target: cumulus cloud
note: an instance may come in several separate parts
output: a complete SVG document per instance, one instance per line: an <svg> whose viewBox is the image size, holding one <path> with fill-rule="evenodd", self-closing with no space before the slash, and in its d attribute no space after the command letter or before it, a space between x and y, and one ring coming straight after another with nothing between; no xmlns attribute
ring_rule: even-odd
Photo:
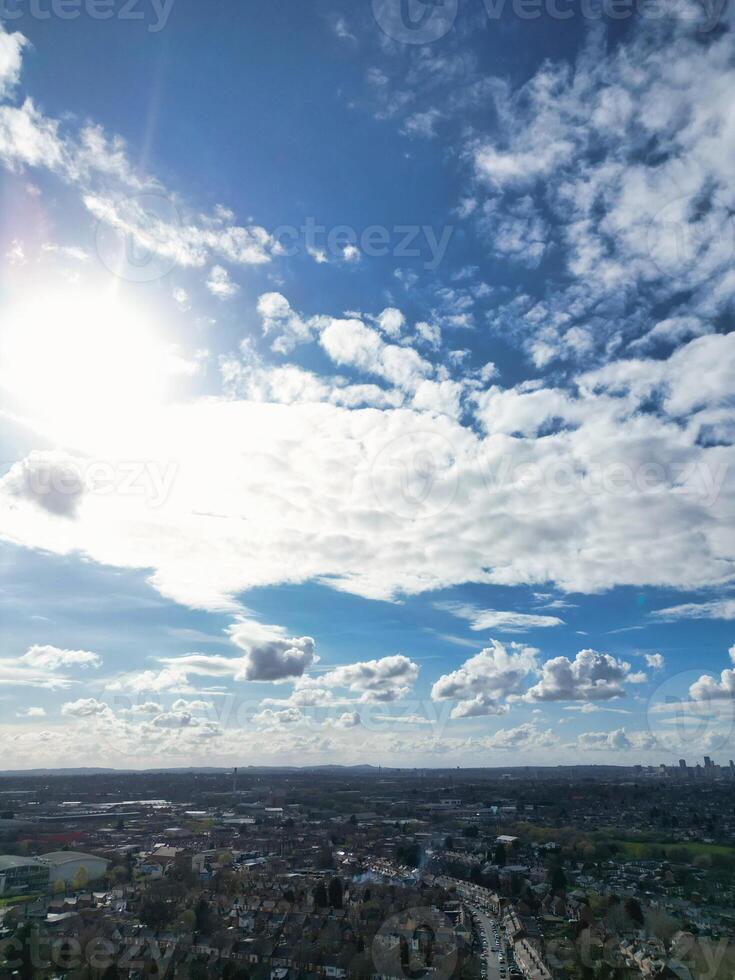
<svg viewBox="0 0 735 980"><path fill-rule="evenodd" d="M639 731L628 733L624 727L610 732L588 732L580 734L576 740L576 746L583 751L603 751L618 752L631 750L646 751L660 748L657 739L651 732Z"/></svg>
<svg viewBox="0 0 735 980"><path fill-rule="evenodd" d="M726 700L735 698L735 669L724 669L721 673L719 681L711 675L704 675L690 687L689 693L691 698L695 701Z"/></svg>
<svg viewBox="0 0 735 980"><path fill-rule="evenodd" d="M85 487L77 461L71 457L62 453L43 451L34 451L21 461L14 464L0 482L0 495L4 495L10 500L30 502L52 516L71 518L75 517L85 495Z"/></svg>
<svg viewBox="0 0 735 980"><path fill-rule="evenodd" d="M28 44L27 39L19 33L8 34L3 27L0 31L0 98L6 98L12 91L19 81L22 62L22 51Z"/></svg>
<svg viewBox="0 0 735 980"><path fill-rule="evenodd" d="M320 317L305 319L292 309L288 300L281 293L271 292L259 296L257 310L262 319L264 336L271 338L271 347L276 353L286 354L291 352L297 345L310 341L320 327L326 325L327 320Z"/></svg>
<svg viewBox="0 0 735 980"><path fill-rule="evenodd" d="M211 269L206 282L207 289L216 297L223 300L233 298L239 291L239 287L232 279L226 268L215 264Z"/></svg>
<svg viewBox="0 0 735 980"><path fill-rule="evenodd" d="M268 729L277 728L282 726L298 724L304 721L304 717L300 711L296 708L286 708L279 710L274 710L270 708L266 708L253 716L253 722L256 726Z"/></svg>
<svg viewBox="0 0 735 980"><path fill-rule="evenodd" d="M436 701L457 701L450 717L457 718L507 713L506 698L519 690L523 681L538 668L536 657L540 653L537 649L516 643L505 644L493 639L490 646L468 660L457 670L439 678L432 687L431 698Z"/></svg>
<svg viewBox="0 0 735 980"><path fill-rule="evenodd" d="M735 700L735 669L724 668L721 673L719 681L712 675L703 675L694 683L690 686L689 695L693 702L701 702L731 700ZM731 660L735 665L735 644L728 651Z"/></svg>
<svg viewBox="0 0 735 980"><path fill-rule="evenodd" d="M541 680L526 693L524 699L532 702L574 700L587 702L608 700L625 695L623 683L640 681L640 677L630 672L630 664L591 649L579 651L573 661L563 656L552 659L543 664Z"/></svg>
<svg viewBox="0 0 735 980"><path fill-rule="evenodd" d="M221 678L237 682L278 682L301 677L308 668L317 661L315 641L309 637L289 637L287 631L279 626L262 624L242 617L225 630L233 644L243 652L240 657L194 653L173 657L159 658L162 669L136 672L111 679L107 685L108 690L135 693L164 692L194 693L191 677L206 677ZM208 706L207 702L185 702L181 700L176 703L188 710L202 710Z"/></svg>
<svg viewBox="0 0 735 980"><path fill-rule="evenodd" d="M542 731L530 722L510 729L500 729L492 735L482 739L483 748L504 750L545 748L553 747L558 744L558 737L550 730Z"/></svg>
<svg viewBox="0 0 735 980"><path fill-rule="evenodd" d="M318 681L321 686L329 688L345 688L360 696L359 700L363 702L391 702L406 697L417 678L419 671L418 665L403 655L394 655L375 660L356 663L338 667L324 674Z"/></svg>
<svg viewBox="0 0 735 980"><path fill-rule="evenodd" d="M311 637L289 638L283 627L263 625L252 620L242 620L228 628L227 632L234 644L244 651L243 663L237 670L236 678L254 681L277 681L301 676L317 659L315 652L315 642Z"/></svg>
<svg viewBox="0 0 735 980"><path fill-rule="evenodd" d="M660 670L664 668L665 664L665 659L663 655L659 653L655 653L651 654L646 654L645 657L646 662L649 667L655 670Z"/></svg>
<svg viewBox="0 0 735 980"><path fill-rule="evenodd" d="M110 710L108 705L93 698L89 698L63 704L61 711L64 716L84 719L103 715L109 713Z"/></svg>
<svg viewBox="0 0 735 980"><path fill-rule="evenodd" d="M61 671L65 669L86 669L99 667L102 663L100 656L92 652L64 650L50 645L33 645L24 655L14 658L0 658L0 686L30 686L49 689L67 689L74 683L73 679Z"/></svg>
<svg viewBox="0 0 735 980"><path fill-rule="evenodd" d="M339 729L353 729L359 727L361 724L361 715L357 712L343 712L338 718L333 721L333 727Z"/></svg>

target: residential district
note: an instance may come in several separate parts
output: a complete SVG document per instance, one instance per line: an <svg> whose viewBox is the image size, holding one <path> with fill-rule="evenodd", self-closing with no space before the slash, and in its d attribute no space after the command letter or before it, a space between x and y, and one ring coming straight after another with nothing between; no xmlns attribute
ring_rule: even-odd
<svg viewBox="0 0 735 980"><path fill-rule="evenodd" d="M140 773L71 771L0 775L0 978L237 978L241 980L315 980L319 978L479 980L670 977L682 980L731 980L735 975L735 772L708 759L704 764L654 768L593 767L490 770L385 770L378 767L295 769L190 770Z"/></svg>

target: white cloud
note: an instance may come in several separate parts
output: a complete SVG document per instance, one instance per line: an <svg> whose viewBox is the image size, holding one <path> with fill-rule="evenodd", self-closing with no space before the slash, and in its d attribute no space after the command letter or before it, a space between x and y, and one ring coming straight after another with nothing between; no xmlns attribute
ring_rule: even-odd
<svg viewBox="0 0 735 980"><path fill-rule="evenodd" d="M12 91L19 81L22 62L22 51L28 44L27 39L19 33L8 34L3 27L0 31L0 98L6 98Z"/></svg>
<svg viewBox="0 0 735 980"><path fill-rule="evenodd" d="M302 676L306 670L317 660L314 641L311 637L289 638L283 627L263 625L251 620L242 620L228 628L227 632L234 644L244 651L243 665L237 669L236 679L259 681L275 681Z"/></svg>
<svg viewBox="0 0 735 980"><path fill-rule="evenodd" d="M226 632L233 644L243 652L239 657L193 653L172 657L158 658L163 668L118 676L107 683L108 690L135 693L164 692L194 693L191 677L210 677L227 679L237 683L250 682L276 682L300 678L308 668L318 661L314 640L309 637L289 637L287 631L279 626L267 625L243 618L227 628ZM208 706L207 702L187 702L180 700L175 703L185 711L202 710Z"/></svg>
<svg viewBox="0 0 735 980"><path fill-rule="evenodd" d="M641 751L648 751L660 748L658 741L652 733L644 731L639 731L628 733L624 727L610 732L589 732L580 734L577 738L576 743L577 747L583 751L601 751L620 752L632 750Z"/></svg>
<svg viewBox="0 0 735 980"><path fill-rule="evenodd" d="M406 322L404 314L399 310L395 308L387 308L378 316L377 320L381 330L389 337L394 340L399 338Z"/></svg>
<svg viewBox="0 0 735 980"><path fill-rule="evenodd" d="M431 139L437 136L436 127L442 117L442 113L433 107L424 111L414 113L406 117L401 129L402 133L407 136L427 139Z"/></svg>
<svg viewBox="0 0 735 980"><path fill-rule="evenodd" d="M587 649L579 652L573 661L563 656L551 659L543 664L541 680L526 693L523 699L531 702L573 700L586 701L604 701L625 695L622 685L627 682L639 682L639 677L630 674L630 664L617 660L610 655Z"/></svg>
<svg viewBox="0 0 735 980"><path fill-rule="evenodd" d="M340 729L353 729L361 726L361 715L357 712L345 712L333 721L333 727Z"/></svg>
<svg viewBox="0 0 735 980"><path fill-rule="evenodd" d="M76 515L84 497L85 489L77 461L63 453L43 451L34 451L22 461L15 463L0 481L0 494L6 494L9 498L29 501L51 515L71 518Z"/></svg>
<svg viewBox="0 0 735 980"><path fill-rule="evenodd" d="M64 650L51 646L33 645L24 655L14 658L0 658L0 687L25 686L47 689L68 689L75 682L61 670L97 668L101 665L101 658L93 652Z"/></svg>
<svg viewBox="0 0 735 980"><path fill-rule="evenodd" d="M46 717L46 710L42 707L35 707L31 706L23 709L19 709L16 713L17 717L26 719Z"/></svg>
<svg viewBox="0 0 735 980"><path fill-rule="evenodd" d="M328 321L324 318L314 318L306 321L292 309L287 299L280 293L272 292L261 295L258 301L258 312L263 321L263 335L272 338L272 350L282 354L290 353L298 344L310 341L317 330Z"/></svg>
<svg viewBox="0 0 735 980"><path fill-rule="evenodd" d="M394 655L375 660L355 663L339 667L325 673L318 681L319 685L329 688L345 688L354 693L360 695L361 702L391 702L406 697L418 677L419 667L412 661L403 655Z"/></svg>
<svg viewBox="0 0 735 980"><path fill-rule="evenodd" d="M655 670L660 670L664 668L665 664L665 659L663 655L659 653L655 653L651 654L646 654L645 657L646 662L649 667Z"/></svg>
<svg viewBox="0 0 735 980"><path fill-rule="evenodd" d="M681 358L624 365L619 374L587 373L574 391L525 385L475 394L477 425L464 425L449 416L404 408L360 409L313 400L338 397L354 403L365 391L333 387L307 372L252 381L263 388L259 398L298 399L289 405L244 398L210 399L169 406L137 432L151 460L177 460L177 475L164 505L154 510L130 496L86 494L70 520L49 519L18 477L0 482L0 535L14 543L64 554L73 550L103 564L152 570L151 583L165 596L202 608L236 609L235 596L253 587L316 580L369 598L391 598L471 582L502 585L555 585L564 591L589 593L624 584L694 589L725 583L735 567L735 544L730 533L735 497L733 447L700 444L701 417L723 405L731 386L725 371L708 371L710 365L728 363L720 346L735 345L735 335L701 338L692 344L716 344L704 363L695 355L690 372ZM667 376L678 401L675 417L642 410L651 396L651 378ZM379 357L388 344L358 321ZM290 307L273 300L268 315L291 317ZM703 606L700 613L729 613L729 606ZM380 404L374 387L364 399Z"/></svg>
<svg viewBox="0 0 735 980"><path fill-rule="evenodd" d="M378 332L356 319L337 320L333 318L321 332L320 343L334 363L341 366L349 366L369 374L380 376L400 388L414 390L423 379L433 373L432 365L411 348L385 343Z"/></svg>
<svg viewBox="0 0 735 980"><path fill-rule="evenodd" d="M180 287L176 287L172 293L172 297L177 306L182 312L186 312L191 308L189 295L186 290Z"/></svg>
<svg viewBox="0 0 735 980"><path fill-rule="evenodd" d="M450 717L457 718L507 713L507 697L517 692L528 675L537 671L537 649L516 643L503 644L493 639L490 646L468 660L457 670L439 678L432 687L431 696L434 701L457 701Z"/></svg>
<svg viewBox="0 0 735 980"><path fill-rule="evenodd" d="M529 629L553 627L563 625L563 621L557 617L520 613L509 611L486 610L472 605L455 602L444 602L436 604L437 608L447 611L458 618L467 620L470 624L470 628L474 631L497 630L504 632L521 632Z"/></svg>
<svg viewBox="0 0 735 980"><path fill-rule="evenodd" d="M304 717L300 711L296 708L287 708L280 710L275 710L267 708L253 716L253 723L260 728L271 729L286 725L298 724L304 721Z"/></svg>
<svg viewBox="0 0 735 980"><path fill-rule="evenodd" d="M100 655L86 651L76 651L61 649L48 645L33 645L20 659L21 663L26 664L33 668L44 669L52 671L70 667L98 668L102 662Z"/></svg>
<svg viewBox="0 0 735 980"><path fill-rule="evenodd" d="M558 745L558 738L551 730L541 731L530 722L511 729L501 729L489 736L481 740L484 749L516 750L521 749L527 750L537 748L549 748Z"/></svg>
<svg viewBox="0 0 735 980"><path fill-rule="evenodd" d="M724 600L713 600L702 603L687 603L654 611L651 615L657 619L668 621L674 621L682 619L715 619L730 620L735 619L735 599L728 599Z"/></svg>
<svg viewBox="0 0 735 980"><path fill-rule="evenodd" d="M87 699L80 699L74 702L67 702L62 707L62 715L81 719L86 718L91 718L109 713L110 710L108 705L93 698Z"/></svg>

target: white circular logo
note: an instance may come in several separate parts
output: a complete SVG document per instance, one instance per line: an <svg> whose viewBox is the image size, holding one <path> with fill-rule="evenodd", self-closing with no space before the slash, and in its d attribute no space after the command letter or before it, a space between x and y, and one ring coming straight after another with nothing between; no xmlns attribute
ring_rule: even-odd
<svg viewBox="0 0 735 980"><path fill-rule="evenodd" d="M453 974L457 964L457 938L451 923L447 917L438 911L429 907L405 909L385 921L374 937L371 949L374 967L377 973L396 978L404 977L408 980L421 980L425 977L435 980L448 980Z"/></svg>
<svg viewBox="0 0 735 980"><path fill-rule="evenodd" d="M372 486L379 505L385 510L404 520L421 520L437 516L450 506L457 492L458 476L454 450L448 440L436 433L423 431L399 437L388 444L380 451L373 463L371 471Z"/></svg>
<svg viewBox="0 0 735 980"><path fill-rule="evenodd" d="M699 684L703 674L703 670L689 670L673 675L662 682L650 696L646 711L648 727L662 749L683 756L688 752L697 756L724 748L729 743L735 728L735 705L731 697L717 697L709 683ZM695 698L690 693L694 685ZM716 683L719 678L712 678Z"/></svg>
<svg viewBox="0 0 735 980"><path fill-rule="evenodd" d="M453 27L458 11L458 0L372 0L373 14L378 25L387 36L396 41L406 44L425 44L434 42L445 36Z"/></svg>
<svg viewBox="0 0 735 980"><path fill-rule="evenodd" d="M665 276L680 280L685 285L693 285L705 280L724 263L730 261L735 253L735 225L730 214L705 205L694 196L682 196L671 201L651 220L647 232L647 246L649 255L659 271Z"/></svg>
<svg viewBox="0 0 735 980"><path fill-rule="evenodd" d="M178 210L168 196L146 193L128 198L110 205L107 212L98 222L96 233L96 246L101 261L112 274L124 280L141 283L154 281L167 275L177 264L176 233L181 229L181 220Z"/></svg>

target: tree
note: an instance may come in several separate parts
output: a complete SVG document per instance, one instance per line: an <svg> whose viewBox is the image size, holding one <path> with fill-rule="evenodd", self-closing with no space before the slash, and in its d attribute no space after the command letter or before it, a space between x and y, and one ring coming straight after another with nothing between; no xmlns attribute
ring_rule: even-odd
<svg viewBox="0 0 735 980"><path fill-rule="evenodd" d="M494 855L494 863L500 867L504 867L507 860L506 850L504 845L502 842L497 844Z"/></svg>
<svg viewBox="0 0 735 980"><path fill-rule="evenodd" d="M17 931L14 938L15 947L20 946L20 952L14 965L16 969L14 976L21 980L34 980L35 974L33 951L38 949L38 929L30 924L24 924Z"/></svg>
<svg viewBox="0 0 735 980"><path fill-rule="evenodd" d="M172 909L166 901L161 898L150 895L146 895L142 900L139 912L139 917L142 923L155 931L162 929L172 921L173 915Z"/></svg>
<svg viewBox="0 0 735 980"><path fill-rule="evenodd" d="M321 909L328 907L328 899L326 887L322 881L320 881L315 888L313 895L315 907Z"/></svg>
<svg viewBox="0 0 735 980"><path fill-rule="evenodd" d="M567 880L561 863L553 863L548 870L548 880L552 893L557 894L565 891L567 886Z"/></svg>
<svg viewBox="0 0 735 980"><path fill-rule="evenodd" d="M73 891L80 891L86 888L89 882L89 874L84 866L80 866L73 877L72 884Z"/></svg>
<svg viewBox="0 0 735 980"><path fill-rule="evenodd" d="M415 842L403 844L398 847L396 851L396 856L399 862L411 868L419 867L421 862L422 854L421 846Z"/></svg>
<svg viewBox="0 0 735 980"><path fill-rule="evenodd" d="M635 925L641 927L644 923L644 917L640 902L636 898L630 897L625 900L625 912Z"/></svg>
<svg viewBox="0 0 735 980"><path fill-rule="evenodd" d="M332 908L339 909L343 909L343 888L341 880L337 877L330 879L328 893L329 903Z"/></svg>
<svg viewBox="0 0 735 980"><path fill-rule="evenodd" d="M231 961L227 961L223 968L222 976L223 980L249 980L249 974L245 967L236 964Z"/></svg>
<svg viewBox="0 0 735 980"><path fill-rule="evenodd" d="M202 896L197 903L194 910L195 916L195 927L196 931L206 934L212 929L212 919L210 906Z"/></svg>
<svg viewBox="0 0 735 980"><path fill-rule="evenodd" d="M206 963L200 960L193 960L189 966L189 980L209 980L209 972Z"/></svg>

